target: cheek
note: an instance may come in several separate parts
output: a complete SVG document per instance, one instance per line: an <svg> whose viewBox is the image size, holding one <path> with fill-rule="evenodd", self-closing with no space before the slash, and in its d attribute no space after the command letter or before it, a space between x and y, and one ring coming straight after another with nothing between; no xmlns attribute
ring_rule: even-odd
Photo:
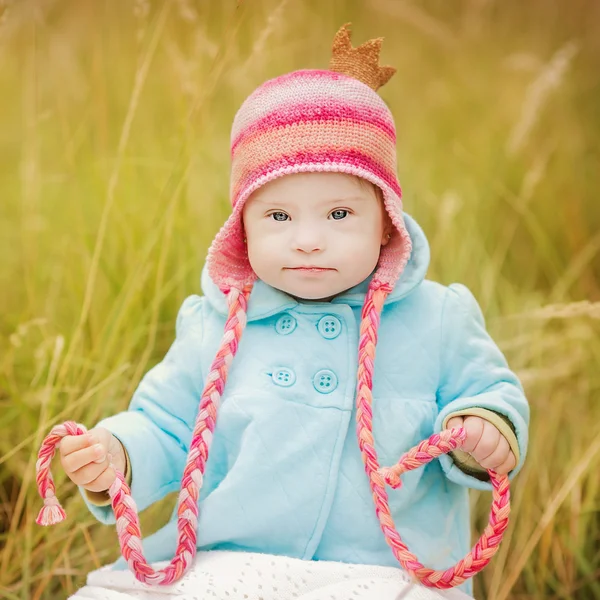
<svg viewBox="0 0 600 600"><path fill-rule="evenodd" d="M355 252L373 251L377 251L381 246L383 234L383 229L381 223L375 220L365 221L359 223L349 231L344 233L344 238L345 244L354 248Z"/></svg>
<svg viewBox="0 0 600 600"><path fill-rule="evenodd" d="M378 223L365 224L365 228L354 232L350 235L345 236L343 243L340 243L340 258L348 265L352 265L352 269L358 269L362 275L366 275L374 269L378 262L382 249L382 237L383 233Z"/></svg>
<svg viewBox="0 0 600 600"><path fill-rule="evenodd" d="M267 279L269 275L278 264L280 253L277 249L277 246L272 243L268 236L262 235L248 237L247 248L248 258L251 266L257 275L262 279Z"/></svg>
<svg viewBox="0 0 600 600"><path fill-rule="evenodd" d="M264 252L261 245L260 238L249 237L247 241L247 249L248 257L251 263L258 263L262 262L262 257L264 256Z"/></svg>

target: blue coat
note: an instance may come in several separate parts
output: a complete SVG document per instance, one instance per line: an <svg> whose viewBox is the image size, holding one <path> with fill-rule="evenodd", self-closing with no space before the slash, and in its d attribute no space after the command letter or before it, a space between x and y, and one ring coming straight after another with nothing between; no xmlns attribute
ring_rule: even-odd
<svg viewBox="0 0 600 600"><path fill-rule="evenodd" d="M229 372L200 498L198 550L229 549L286 555L306 559L398 566L380 530L356 438L355 397L360 316L368 280L327 303L298 301L258 280L250 297L247 326ZM373 382L374 437L382 466L394 464L403 452L441 428L445 416L472 407L484 407L508 417L516 432L521 460L510 478L518 472L526 455L529 409L520 383L485 330L482 314L474 297L462 284L447 287L424 279L429 262L429 245L420 227L407 215L406 224L414 244L413 256L383 308ZM144 376L127 410L99 422L122 441L131 459L133 496L140 511L179 488L204 381L221 340L227 311L225 298L204 270L202 276L203 297L190 295L184 302L176 320L176 339L164 359ZM468 487L489 489L490 485L460 470L447 455L403 477L403 487L389 491L393 516L403 540L425 565L444 569L463 557L470 549ZM175 551L177 533L175 515L167 525L143 541L148 561L170 560ZM94 506L86 500L92 513L103 523L115 523L111 507ZM116 568L126 568L122 558Z"/></svg>

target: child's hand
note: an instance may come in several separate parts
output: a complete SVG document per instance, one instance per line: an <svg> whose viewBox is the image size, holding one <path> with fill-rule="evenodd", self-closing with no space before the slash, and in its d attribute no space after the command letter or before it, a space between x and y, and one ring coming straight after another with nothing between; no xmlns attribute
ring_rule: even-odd
<svg viewBox="0 0 600 600"><path fill-rule="evenodd" d="M61 463L67 475L76 485L81 486L92 492L102 492L107 490L115 480L116 476L114 469L109 467L109 457L116 468L123 472L126 464L124 450L119 440L106 429L100 427L93 429L82 435L72 436L65 436L60 443L60 457Z"/></svg>
<svg viewBox="0 0 600 600"><path fill-rule="evenodd" d="M516 459L514 454L510 449L509 444L496 427L489 422L479 417L473 416L464 417L452 417L447 424L448 429L464 427L466 434L466 440L460 449L468 453L483 467L494 471L499 474L508 474L516 465Z"/></svg>

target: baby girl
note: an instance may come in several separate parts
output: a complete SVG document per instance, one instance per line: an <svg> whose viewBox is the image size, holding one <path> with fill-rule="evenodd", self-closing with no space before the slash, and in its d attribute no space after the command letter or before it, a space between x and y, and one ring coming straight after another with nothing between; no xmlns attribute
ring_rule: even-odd
<svg viewBox="0 0 600 600"><path fill-rule="evenodd" d="M468 488L490 489L488 469L512 478L522 466L527 446L529 411L522 387L487 331L477 301L463 284L445 286L425 279L430 258L428 242L420 226L403 211L397 173L395 120L377 91L395 72L378 64L380 38L353 49L346 26L336 34L328 70L298 70L265 82L247 98L234 118L231 139L231 214L212 243L202 275L203 296L192 295L184 301L176 320L176 339L162 362L145 374L126 411L104 419L86 435L64 437L60 447L62 466L79 487L90 510L103 523L115 523L107 491L115 479L115 468L124 473L139 511L179 489L196 433L194 481L200 486L196 566L173 589L150 589L134 579L123 560L93 573L75 598L331 598L394 598L407 580L381 530L373 502L382 491L375 466L388 466L421 440L449 428L463 427L467 435L463 447L403 476L401 489L388 490L390 511L404 543L430 568L448 568L471 549ZM169 561L177 547L177 514L169 523L143 542L148 562ZM439 593L418 587L418 598L437 598ZM446 597L472 593L469 581ZM227 575L222 577L219 565L227 564Z"/></svg>

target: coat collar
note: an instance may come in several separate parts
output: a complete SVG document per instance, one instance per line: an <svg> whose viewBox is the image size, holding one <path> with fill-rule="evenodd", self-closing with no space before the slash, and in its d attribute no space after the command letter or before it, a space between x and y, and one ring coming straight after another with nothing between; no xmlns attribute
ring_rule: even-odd
<svg viewBox="0 0 600 600"><path fill-rule="evenodd" d="M394 288L387 298L385 304L394 303L407 296L424 280L430 261L430 251L427 239L421 228L413 218L404 213L405 225L411 238L413 246L411 256L403 272ZM258 279L254 284L248 305L248 321L262 319L295 307L301 304L285 293L272 287ZM223 315L227 315L227 304L225 296L209 276L206 264L202 270L201 281L201 286L205 296L214 309ZM331 304L346 304L350 306L362 306L370 281L370 277L357 285L332 299Z"/></svg>

